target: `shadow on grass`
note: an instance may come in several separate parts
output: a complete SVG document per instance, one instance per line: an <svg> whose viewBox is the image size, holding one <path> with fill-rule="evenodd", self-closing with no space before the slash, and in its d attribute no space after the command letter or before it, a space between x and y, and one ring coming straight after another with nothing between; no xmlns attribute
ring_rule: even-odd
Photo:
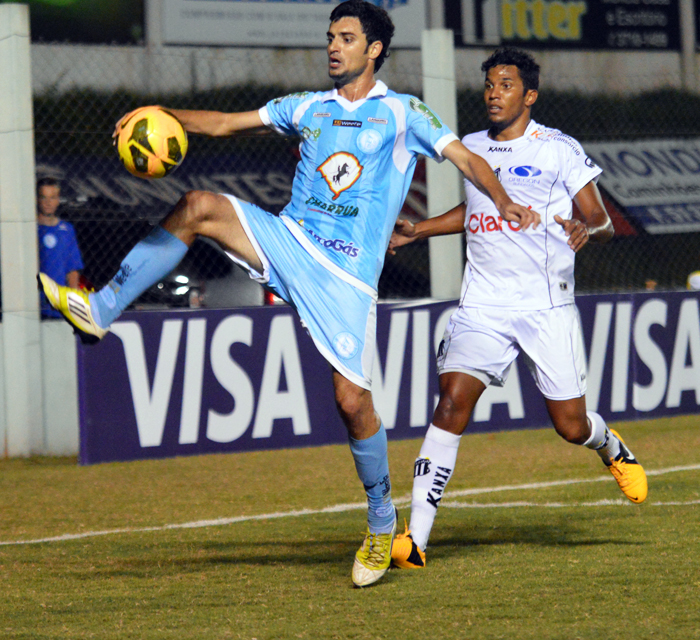
<svg viewBox="0 0 700 640"><path fill-rule="evenodd" d="M456 548L465 548L486 547L502 545L530 545L540 547L594 547L608 545L636 546L645 544L640 540L631 540L626 537L592 537L590 527L576 527L570 522L561 522L554 524L528 524L524 523L506 524L500 523L490 526L482 524L459 530L453 525L442 527L439 537L435 535L429 544L432 555L443 557L451 556L450 549Z"/></svg>
<svg viewBox="0 0 700 640"><path fill-rule="evenodd" d="M227 566L238 567L241 571L280 567L286 570L291 566L315 568L331 576L346 576L362 538L340 537L310 539L296 537L261 540L225 541L204 540L200 542L157 544L146 548L127 544L113 548L108 560L96 563L84 577L138 577L191 574ZM554 524L497 523L493 525L479 524L462 529L450 524L443 525L431 541L429 551L432 559L450 559L484 549L502 545L549 547L587 548L611 545L624 546L642 546L644 541L620 537L591 537L591 530L567 521Z"/></svg>

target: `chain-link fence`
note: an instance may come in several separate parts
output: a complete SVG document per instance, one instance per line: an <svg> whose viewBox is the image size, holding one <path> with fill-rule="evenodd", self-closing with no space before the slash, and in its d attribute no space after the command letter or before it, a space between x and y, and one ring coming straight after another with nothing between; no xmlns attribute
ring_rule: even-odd
<svg viewBox="0 0 700 640"><path fill-rule="evenodd" d="M146 104L162 104L170 107L232 111L255 110L270 99L297 89L328 89L329 83L310 73L304 86L304 71L294 59L294 80L282 82L284 55L260 56L254 74L260 81L232 84L226 80L242 53L216 49L202 70L183 49L160 52L152 86L171 88L152 92L142 87L142 73L129 90L103 88L110 69L87 48L75 47L70 55L71 72L89 80L80 87L66 87L62 80L65 58L55 61L45 54L41 60L43 76L55 77L55 83L45 83L35 91L34 108L37 173L61 179L63 203L59 215L74 224L84 261L84 276L97 287L103 286L116 271L123 256L190 188L229 193L278 213L289 199L299 141L275 136L228 139L191 138L188 157L178 171L161 180L147 181L130 176L120 165L110 140L114 124L125 112ZM533 115L540 123L561 129L585 144L590 141L700 136L700 97L678 91L661 90L628 98L586 95L582 93L542 90ZM590 245L578 255L577 266L577 291L596 291L642 289L653 279L659 288L683 288L687 274L700 267L700 233L652 235L628 222L629 232L603 247ZM217 248L198 240L174 274L145 293L136 305L185 306L200 303L203 290L205 303L211 307L260 304L263 292ZM430 296L428 243L416 243L387 258L379 289L381 299ZM459 134L485 128L485 113L481 92L465 89L458 94ZM417 93L421 80L415 52L387 65L392 76L385 79L392 88ZM415 219L426 216L424 162L419 163L403 214ZM124 61L139 52L135 46L132 53L122 51ZM313 64L324 59L315 52L309 56ZM182 91L174 90L181 78Z"/></svg>

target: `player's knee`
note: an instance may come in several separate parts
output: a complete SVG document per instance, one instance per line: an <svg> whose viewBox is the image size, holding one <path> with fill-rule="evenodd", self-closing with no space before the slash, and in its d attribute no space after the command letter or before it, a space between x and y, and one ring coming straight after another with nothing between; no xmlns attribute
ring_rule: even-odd
<svg viewBox="0 0 700 640"><path fill-rule="evenodd" d="M442 394L435 411L433 422L453 426L466 426L469 416L469 408L449 394Z"/></svg>
<svg viewBox="0 0 700 640"><path fill-rule="evenodd" d="M577 419L561 420L555 427L557 433L568 442L574 444L583 444L590 438L590 428L588 425L586 420Z"/></svg>
<svg viewBox="0 0 700 640"><path fill-rule="evenodd" d="M345 388L341 390L336 390L335 401L339 412L344 419L351 420L361 415L365 409L367 402L367 396L369 393L367 390L357 387L353 388Z"/></svg>
<svg viewBox="0 0 700 640"><path fill-rule="evenodd" d="M182 213L187 225L191 227L196 228L200 226L210 218L213 210L215 209L217 196L215 194L204 191L195 190L185 193L177 204L176 209Z"/></svg>

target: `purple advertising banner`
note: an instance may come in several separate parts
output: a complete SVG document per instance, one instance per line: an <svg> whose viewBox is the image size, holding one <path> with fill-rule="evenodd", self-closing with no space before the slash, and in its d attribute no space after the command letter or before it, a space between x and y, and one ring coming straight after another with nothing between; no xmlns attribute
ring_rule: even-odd
<svg viewBox="0 0 700 640"><path fill-rule="evenodd" d="M125 313L102 342L92 347L78 346L80 421L80 460L82 464L209 453L312 446L347 442L347 435L335 409L330 369L288 306L274 307ZM695 292L675 292L578 296L588 363L588 406L610 421L700 413L700 296ZM373 378L373 398L391 439L422 437L436 401L437 383L435 355L446 321L457 302L379 304L377 319L377 350ZM544 403L521 358L503 388L489 387L477 405L468 431L479 432L541 427L549 424Z"/></svg>

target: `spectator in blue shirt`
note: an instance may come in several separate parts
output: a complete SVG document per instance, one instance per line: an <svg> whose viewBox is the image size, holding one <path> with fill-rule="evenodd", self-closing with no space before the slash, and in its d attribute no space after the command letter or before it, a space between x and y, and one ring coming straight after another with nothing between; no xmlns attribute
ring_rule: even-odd
<svg viewBox="0 0 700 640"><path fill-rule="evenodd" d="M60 186L57 180L48 177L37 180L37 202L38 212L37 216L40 271L49 274L55 281L67 286L75 288L79 287L80 270L84 267L77 241L75 231L72 224L59 218L56 214L60 203ZM61 314L52 308L42 292L41 297L41 313L43 318L62 318Z"/></svg>

